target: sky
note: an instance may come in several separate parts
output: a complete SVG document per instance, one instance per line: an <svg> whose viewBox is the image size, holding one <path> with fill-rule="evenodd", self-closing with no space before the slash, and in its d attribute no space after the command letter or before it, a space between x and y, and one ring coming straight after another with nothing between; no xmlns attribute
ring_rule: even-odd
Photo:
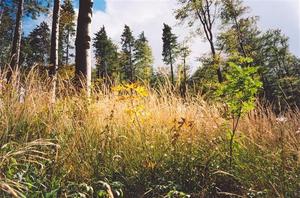
<svg viewBox="0 0 300 198"><path fill-rule="evenodd" d="M161 55L162 49L162 32L163 22L172 26L173 32L177 35L180 42L187 40L190 35L190 31L187 26L181 25L175 20L173 12L178 6L175 0L94 0L94 11L92 25L92 31L94 35L104 25L108 34L116 44L120 44L120 39L125 23L130 26L135 36L144 31L153 51L155 67L164 66ZM258 24L260 29L264 31L277 28L281 29L284 34L289 37L290 50L297 56L300 57L300 0L244 0L245 4L249 6L251 15L256 15L260 17ZM208 43L205 43L203 38L199 37L193 38L188 41L190 43L192 52L188 62L194 71L199 65L197 59L202 55L209 52L209 48ZM27 32L46 18L42 16L34 22L25 20L25 28ZM75 0L75 9L78 10L78 0ZM45 19L51 24L51 20L49 17Z"/></svg>

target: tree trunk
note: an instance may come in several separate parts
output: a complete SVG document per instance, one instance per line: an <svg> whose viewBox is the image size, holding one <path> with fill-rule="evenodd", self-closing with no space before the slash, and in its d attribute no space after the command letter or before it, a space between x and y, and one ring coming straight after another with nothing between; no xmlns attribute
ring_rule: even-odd
<svg viewBox="0 0 300 198"><path fill-rule="evenodd" d="M4 9L3 0L0 0L0 26L2 22L2 17L5 11Z"/></svg>
<svg viewBox="0 0 300 198"><path fill-rule="evenodd" d="M132 57L132 49L130 45L129 49L130 53L129 59L130 69L130 83L133 83L135 81L134 78L134 71Z"/></svg>
<svg viewBox="0 0 300 198"><path fill-rule="evenodd" d="M75 75L76 85L78 89L84 88L83 85L84 85L87 92L89 94L90 87L91 83L91 28L92 14L93 0L80 0L78 20L77 23L77 32L75 44L76 48L75 67Z"/></svg>
<svg viewBox="0 0 300 198"><path fill-rule="evenodd" d="M217 70L218 82L221 83L223 82L223 78L222 74L221 67L219 64L219 63L216 58L217 58L216 53L214 42L213 33L213 25L215 18L213 19L210 11L211 7L212 4L208 3L210 2L206 0L207 1L201 3L205 3L205 5L202 4L201 7L196 9L196 14L198 17L202 25L205 35L205 36L208 41L210 45L213 61L213 65L216 66L217 66ZM197 7L197 1L195 0L193 0L193 4Z"/></svg>
<svg viewBox="0 0 300 198"><path fill-rule="evenodd" d="M16 24L15 26L13 40L11 54L10 69L7 76L8 82L11 78L13 70L14 72L18 67L19 66L20 52L21 39L22 31L22 20L24 9L24 0L19 0L18 2L18 6L16 18Z"/></svg>
<svg viewBox="0 0 300 198"><path fill-rule="evenodd" d="M69 63L69 54L70 40L70 30L68 30L67 35L67 45L66 49L67 47L66 52L66 67Z"/></svg>
<svg viewBox="0 0 300 198"><path fill-rule="evenodd" d="M183 84L182 91L182 95L185 99L186 95L187 82L187 78L186 63L186 55L184 55L183 62Z"/></svg>
<svg viewBox="0 0 300 198"><path fill-rule="evenodd" d="M60 10L60 0L54 0L53 14L52 25L51 41L50 58L50 68L49 72L50 76L52 79L52 100L55 101L56 94L56 90L58 62L58 50L59 34L59 30Z"/></svg>
<svg viewBox="0 0 300 198"><path fill-rule="evenodd" d="M217 57L213 41L210 41L211 50L212 54L213 62L214 67L215 65L217 66L217 70L218 82L221 83L223 82L223 78L221 68L219 61L217 61Z"/></svg>
<svg viewBox="0 0 300 198"><path fill-rule="evenodd" d="M235 25L235 29L236 29L239 42L239 43L242 53L244 57L247 57L247 53L246 53L242 38L242 34L241 30L237 17L238 15L235 8L233 4L233 1L229 1L228 3L229 3L231 8L233 12L233 16L232 17Z"/></svg>
<svg viewBox="0 0 300 198"><path fill-rule="evenodd" d="M170 59L171 75L171 80L172 86L175 86L174 78L174 74L173 67L172 57L171 52L169 56L171 57L169 57Z"/></svg>

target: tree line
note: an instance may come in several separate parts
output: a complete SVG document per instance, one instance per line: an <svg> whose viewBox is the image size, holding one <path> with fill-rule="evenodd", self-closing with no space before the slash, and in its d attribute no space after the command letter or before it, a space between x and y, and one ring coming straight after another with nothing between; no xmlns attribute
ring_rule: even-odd
<svg viewBox="0 0 300 198"><path fill-rule="evenodd" d="M192 75L189 71L189 66L186 61L191 51L188 42L179 42L176 34L172 31L172 27L167 24L163 24L163 35L156 35L161 37L163 42L162 51L162 59L169 67L167 72L163 69L154 67L152 51L144 31L135 38L129 26L125 25L120 39L121 43L120 49L107 34L104 26L93 36L90 31L92 16L92 7L93 1L79 1L79 12L76 25L76 14L71 0L38 1L20 0L0 1L1 10L0 21L0 45L1 49L0 62L3 67L7 62L11 71L20 68L30 68L35 65L39 65L46 70L53 80L54 97L56 84L57 72L71 65L75 57L75 69L74 80L79 88L83 78L86 85L85 89L89 88L92 82L110 87L113 84L143 82L155 86L169 81L172 87L184 97L188 89L195 93L201 93L209 97L215 92L217 83L222 83L226 81L226 76L228 72L228 62L236 62L241 57L254 59L250 66L258 66L257 74L263 83L260 96L261 100L269 103L281 110L290 107L300 107L300 59L292 54L289 49L288 39L279 29L263 31L258 28L258 17L249 15L249 8L240 0L177 0L179 6L173 14L182 27L189 26L194 37L201 37L207 41L209 48L209 54L199 55L199 67ZM22 20L24 16L34 19L40 14L52 14L52 28L44 21L31 31L28 35L24 36L22 26ZM95 60L95 69L91 64L91 49L93 45ZM248 67L249 63L241 67ZM167 74L168 80L163 76ZM73 53L75 47L75 56Z"/></svg>

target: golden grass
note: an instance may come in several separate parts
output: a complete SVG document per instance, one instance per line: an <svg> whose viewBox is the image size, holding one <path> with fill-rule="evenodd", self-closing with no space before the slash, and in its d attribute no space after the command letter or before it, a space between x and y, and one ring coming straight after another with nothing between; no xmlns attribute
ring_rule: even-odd
<svg viewBox="0 0 300 198"><path fill-rule="evenodd" d="M200 97L188 97L185 101L174 94L167 94L165 90L156 91L148 89L148 96L143 97L133 94L126 98L120 98L120 94L115 92L107 93L93 91L92 95L88 100L84 93L76 94L68 81L59 81L58 96L55 104L51 104L51 93L48 88L50 80L41 78L34 72L30 72L26 77L16 74L11 84L5 84L4 73L1 78L0 107L0 136L1 144L12 142L24 143L34 141L41 138L50 139L57 143L60 147L56 161L57 168L62 169L70 180L91 181L97 173L104 176L114 170L130 175L142 168L151 169L164 166L162 158L168 158L172 153L175 145L184 151L188 152L189 147L193 148L202 147L207 150L207 157L216 150L221 149L217 141L226 141L226 133L230 128L230 122L223 117L223 104L209 104ZM241 146L246 148L250 145L275 157L278 155L280 145L283 141L286 155L293 156L299 156L295 163L299 163L300 153L300 134L296 133L300 126L300 111L288 112L283 115L287 120L281 121L271 110L258 107L241 120L237 139L240 139ZM20 99L20 90L21 86L25 91L24 98ZM22 79L22 84L17 79ZM193 150L189 155L193 156Z"/></svg>

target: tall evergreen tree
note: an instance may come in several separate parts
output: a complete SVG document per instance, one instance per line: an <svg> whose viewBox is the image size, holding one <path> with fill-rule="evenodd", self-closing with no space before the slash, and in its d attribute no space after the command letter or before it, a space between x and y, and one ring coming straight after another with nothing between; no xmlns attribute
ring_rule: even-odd
<svg viewBox="0 0 300 198"><path fill-rule="evenodd" d="M25 61L27 67L31 67L35 64L39 64L44 65L48 62L49 58L50 46L50 30L48 24L45 22L43 22L39 25L29 33L28 37L25 39L25 43L26 43L24 47L27 48L26 53L26 57L24 61Z"/></svg>
<svg viewBox="0 0 300 198"><path fill-rule="evenodd" d="M76 27L75 21L74 23L76 14L71 0L64 0L64 2L61 7L61 13L60 22L59 26L60 26L59 47L59 65L63 64L68 65L69 63L70 57L72 57L72 54L70 54L70 50L74 48L73 43L72 45L72 40L75 35L75 25Z"/></svg>
<svg viewBox="0 0 300 198"><path fill-rule="evenodd" d="M10 79L13 70L14 70L19 66L20 56L21 37L22 33L22 20L24 13L24 7L25 9L25 13L27 16L31 16L32 18L36 18L39 13L42 12L46 12L48 6L44 6L45 2L41 2L36 0L18 0L17 3L16 21L15 22L14 34L12 43L11 56L10 66L10 70L7 76L8 80Z"/></svg>
<svg viewBox="0 0 300 198"><path fill-rule="evenodd" d="M10 80L12 73L17 67L18 69L20 58L20 47L21 43L22 27L22 20L24 9L24 0L19 0L17 8L18 7L17 11L16 18L15 26L13 39L11 52L11 56L10 69L7 77L9 81Z"/></svg>
<svg viewBox="0 0 300 198"><path fill-rule="evenodd" d="M1 13L0 26L0 67L4 67L5 64L9 63L10 59L10 53L11 43L13 36L14 29L13 24L14 24L14 20L11 13L11 11L4 3L6 2L2 2L0 10Z"/></svg>
<svg viewBox="0 0 300 198"><path fill-rule="evenodd" d="M91 79L91 26L93 9L93 0L80 0L79 3L79 12L77 24L77 32L75 44L76 48L75 65L75 78L76 84L78 88L83 88L82 85L81 80L85 84L85 88L89 96L90 91Z"/></svg>
<svg viewBox="0 0 300 198"><path fill-rule="evenodd" d="M163 61L168 65L170 65L171 73L171 82L173 86L175 85L174 74L174 64L176 60L176 58L178 54L178 46L177 39L176 35L172 33L172 29L169 25L165 24L162 25L164 25L163 30L163 34L162 38L163 42L163 52L162 50Z"/></svg>
<svg viewBox="0 0 300 198"><path fill-rule="evenodd" d="M136 71L136 75L138 79L149 82L153 74L153 57L151 48L149 45L149 43L144 34L144 32L143 32L137 37L139 38L135 41L134 56L134 67Z"/></svg>
<svg viewBox="0 0 300 198"><path fill-rule="evenodd" d="M113 44L112 40L108 37L104 26L95 34L95 38L93 40L93 47L95 48L94 53L95 51L96 64L97 74L97 78L101 78L104 79L105 84L108 85L114 81L116 76L116 72L118 65L118 54L116 45Z"/></svg>
<svg viewBox="0 0 300 198"><path fill-rule="evenodd" d="M133 52L134 48L135 40L129 26L125 25L124 30L121 36L122 52L123 52L122 55L123 55L121 65L122 63L123 77L126 82L127 81L131 82L135 82L135 70L133 62Z"/></svg>

